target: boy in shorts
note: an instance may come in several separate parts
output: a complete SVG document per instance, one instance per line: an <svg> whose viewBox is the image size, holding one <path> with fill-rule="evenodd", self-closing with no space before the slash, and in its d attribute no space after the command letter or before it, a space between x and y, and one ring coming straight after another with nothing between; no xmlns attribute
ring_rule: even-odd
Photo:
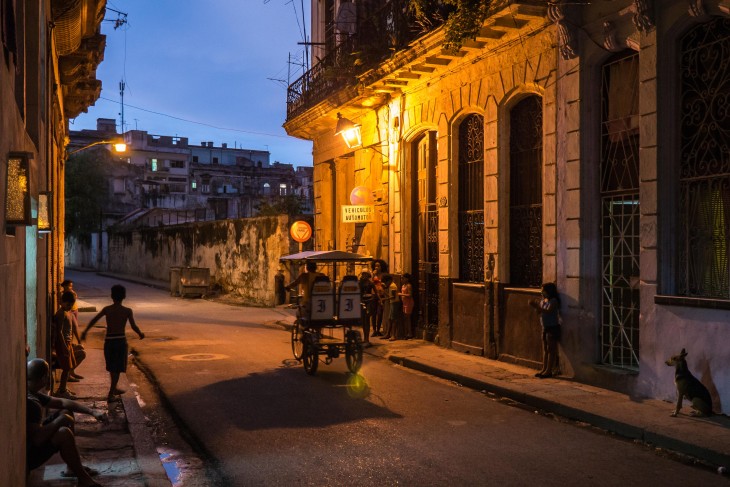
<svg viewBox="0 0 730 487"><path fill-rule="evenodd" d="M114 400L114 396L122 395L125 391L117 388L120 373L126 373L128 348L125 332L126 323L129 322L131 327L138 335L140 339L144 339L144 333L140 331L135 322L132 309L122 305L122 301L126 298L126 290L124 286L114 285L111 289L111 296L113 304L105 307L91 320L81 335L81 339L85 340L86 334L101 317L105 316L107 325L104 347L104 353L106 364L106 369L110 374L111 382L107 402Z"/></svg>
<svg viewBox="0 0 730 487"><path fill-rule="evenodd" d="M58 368L62 371L59 387L55 394L57 396L72 399L76 397L71 391L67 389L67 385L71 371L75 368L76 364L71 344L73 333L73 318L71 310L75 301L75 295L71 292L66 291L61 295L59 308L53 318L52 342Z"/></svg>

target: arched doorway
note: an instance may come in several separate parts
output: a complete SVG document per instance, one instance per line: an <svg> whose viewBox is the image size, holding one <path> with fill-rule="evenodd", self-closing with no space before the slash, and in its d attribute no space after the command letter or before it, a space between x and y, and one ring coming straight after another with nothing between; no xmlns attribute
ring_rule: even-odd
<svg viewBox="0 0 730 487"><path fill-rule="evenodd" d="M411 145L411 158L415 176L411 190L412 198L413 217L412 228L416 231L412 243L412 268L417 271L418 300L417 315L417 334L431 340L438 330L439 288L438 233L438 211L436 198L437 132L428 130L415 139Z"/></svg>

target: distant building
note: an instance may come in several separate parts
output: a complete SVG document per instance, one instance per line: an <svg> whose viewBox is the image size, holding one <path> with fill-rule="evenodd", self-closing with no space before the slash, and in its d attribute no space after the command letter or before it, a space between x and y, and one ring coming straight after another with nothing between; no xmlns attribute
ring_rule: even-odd
<svg viewBox="0 0 730 487"><path fill-rule="evenodd" d="M115 119L99 118L96 130L70 131L69 151L95 143L121 139L127 144L126 152L115 159L126 162L126 166L115 166L110 177L111 207L104 210L105 226L136 210L168 210L159 214L183 211L186 216L166 219L171 223L193 219L218 219L251 217L256 215L258 205L264 201L270 202L287 195L297 195L304 213L311 213L313 209L313 168L300 167L295 169L291 164L271 163L269 151L230 147L225 143L215 147L212 141L204 141L197 145L191 145L186 137L153 135L141 130L131 130L121 134L117 133ZM109 145L99 144L102 148Z"/></svg>

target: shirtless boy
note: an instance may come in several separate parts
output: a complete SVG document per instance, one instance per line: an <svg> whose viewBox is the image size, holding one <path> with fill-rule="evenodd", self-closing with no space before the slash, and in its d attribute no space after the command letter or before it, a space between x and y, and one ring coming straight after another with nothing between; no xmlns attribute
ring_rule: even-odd
<svg viewBox="0 0 730 487"><path fill-rule="evenodd" d="M107 325L104 347L104 353L106 364L106 369L110 374L111 383L107 401L113 401L115 395L120 395L126 392L117 388L117 385L121 371L126 373L128 349L125 332L126 323L129 322L131 327L138 335L140 339L144 339L144 333L140 331L134 320L132 309L122 305L122 301L126 298L126 288L120 285L114 285L111 289L111 296L113 304L105 307L91 320L81 335L81 339L85 340L87 332L92 328L101 317L105 316Z"/></svg>

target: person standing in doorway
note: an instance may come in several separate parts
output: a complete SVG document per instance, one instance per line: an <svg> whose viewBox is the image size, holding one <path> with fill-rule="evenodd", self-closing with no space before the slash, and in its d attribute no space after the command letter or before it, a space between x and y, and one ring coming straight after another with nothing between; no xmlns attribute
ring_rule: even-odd
<svg viewBox="0 0 730 487"><path fill-rule="evenodd" d="M74 293L67 291L61 294L60 305L53 318L52 341L57 366L62 371L58 390L56 392L54 396L73 399L76 395L67 388L70 373L76 365L72 348L73 326L73 318L71 311L76 299Z"/></svg>
<svg viewBox="0 0 730 487"><path fill-rule="evenodd" d="M59 285L61 289L60 294L64 292L71 292L74 296L74 303L70 311L72 318L72 342L71 346L74 357L75 363L74 369L71 370L69 375L68 382L78 382L84 377L76 373L76 367L78 367L86 356L86 353L81 343L79 331L79 325L78 316L79 318L78 296L73 288L74 284L72 280L66 279ZM76 343L73 343L73 338L76 338Z"/></svg>
<svg viewBox="0 0 730 487"><path fill-rule="evenodd" d="M558 343L560 339L561 332L559 311L560 307L560 298L555 283L544 283L541 291L542 299L530 301L530 305L536 309L540 315L542 330L542 340L543 360L542 369L534 375L539 378L548 378L558 373Z"/></svg>
<svg viewBox="0 0 730 487"><path fill-rule="evenodd" d="M375 314L375 305L376 301L375 288L371 278L371 273L366 271L365 271L360 274L359 284L362 306L362 316L363 342L364 347L371 347L370 338L371 323Z"/></svg>
<svg viewBox="0 0 730 487"><path fill-rule="evenodd" d="M399 294L402 302L403 318L403 326L405 334L405 339L411 339L414 335L414 325L412 321L412 316L415 302L413 295L413 287L411 282L412 276L408 273L403 274L403 280L400 293Z"/></svg>
<svg viewBox="0 0 730 487"><path fill-rule="evenodd" d="M390 303L390 311L389 315L390 323L390 336L389 341L393 341L404 338L405 334L403 329L402 310L402 301L401 301L397 286L391 276L391 281L388 287L388 295Z"/></svg>

